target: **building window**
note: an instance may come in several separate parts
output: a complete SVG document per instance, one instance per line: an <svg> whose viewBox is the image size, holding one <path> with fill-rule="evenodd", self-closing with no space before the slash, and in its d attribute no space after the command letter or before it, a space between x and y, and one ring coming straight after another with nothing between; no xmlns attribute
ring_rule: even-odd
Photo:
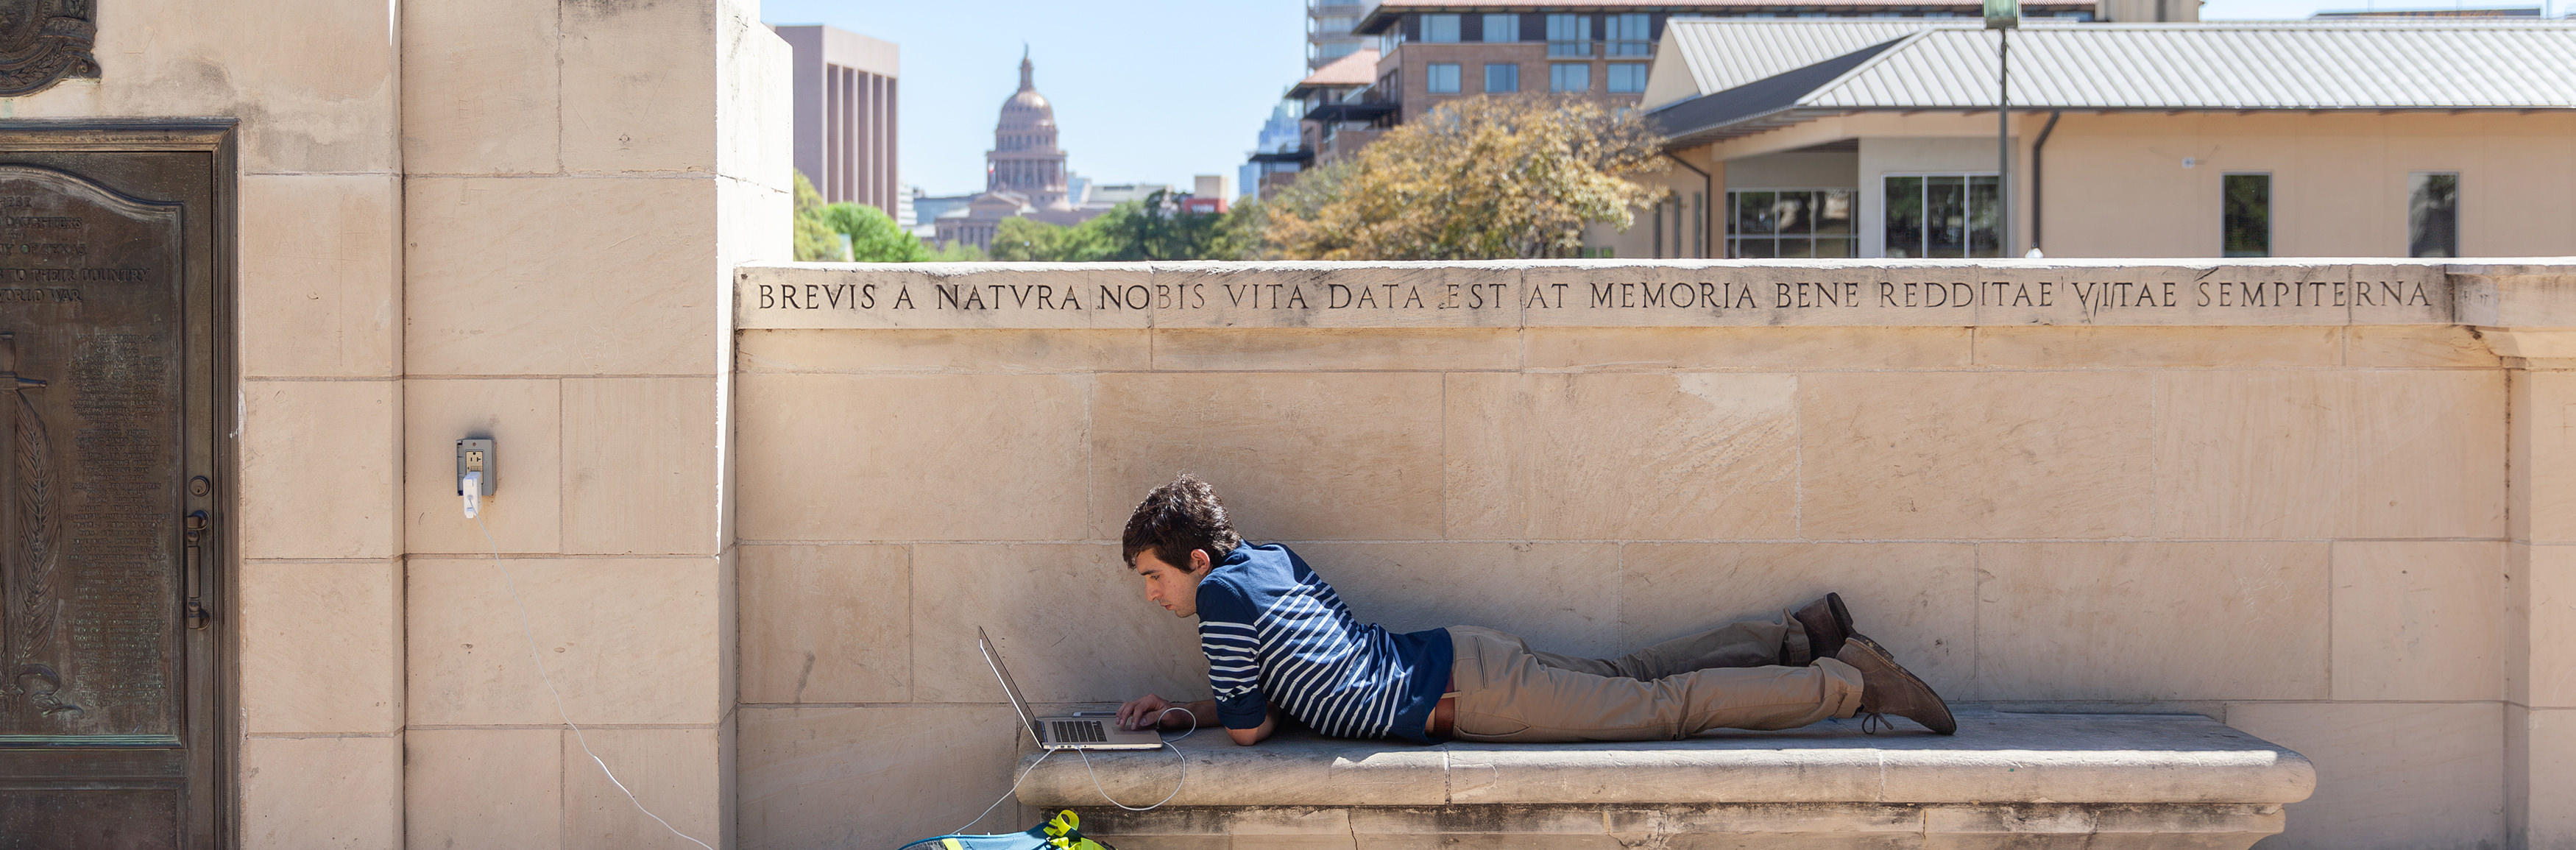
<svg viewBox="0 0 2576 850"><path fill-rule="evenodd" d="M1650 16L1646 14L1616 14L1605 16L1606 55L1615 56L1648 56L1652 54Z"/></svg>
<svg viewBox="0 0 2576 850"><path fill-rule="evenodd" d="M1837 258L1854 256L1855 242L1853 225L1858 191L1850 188L1728 191L1721 215L1726 225L1726 256L1730 258L1816 257Z"/></svg>
<svg viewBox="0 0 2576 850"><path fill-rule="evenodd" d="M1548 56L1592 56L1590 16L1576 14L1549 14L1547 20Z"/></svg>
<svg viewBox="0 0 2576 850"><path fill-rule="evenodd" d="M1460 65L1456 63L1431 63L1426 66L1425 82L1427 92L1435 94L1456 94L1460 92Z"/></svg>
<svg viewBox="0 0 2576 850"><path fill-rule="evenodd" d="M1550 64L1550 91L1557 93L1588 93L1590 89L1589 72L1591 63L1575 62L1562 62Z"/></svg>
<svg viewBox="0 0 2576 850"><path fill-rule="evenodd" d="M2266 173L2223 174L2222 225L2222 257L2270 257L2271 223L2269 213L2270 175Z"/></svg>
<svg viewBox="0 0 2576 850"><path fill-rule="evenodd" d="M1391 55L1404 41L1401 27L1391 27L1379 36L1381 55Z"/></svg>
<svg viewBox="0 0 2576 850"><path fill-rule="evenodd" d="M1352 54L1359 48L1360 44L1354 41L1344 41L1319 44L1314 47L1316 58L1324 60L1338 59Z"/></svg>
<svg viewBox="0 0 2576 850"><path fill-rule="evenodd" d="M1887 175L1884 185L1884 256L1891 258L1922 258L2001 257L1998 177L1990 174Z"/></svg>
<svg viewBox="0 0 2576 850"><path fill-rule="evenodd" d="M1520 18L1519 14L1484 14L1482 22L1482 42L1518 42L1520 38L1519 30Z"/></svg>
<svg viewBox="0 0 2576 850"><path fill-rule="evenodd" d="M1422 41L1429 43L1454 43L1460 41L1461 16L1457 14L1426 14L1421 16L1421 31Z"/></svg>
<svg viewBox="0 0 2576 850"><path fill-rule="evenodd" d="M2458 188L2459 176L2457 172L2417 172L2410 175L2410 195L2408 213L2409 257L2460 257L2458 234Z"/></svg>
<svg viewBox="0 0 2576 850"><path fill-rule="evenodd" d="M1347 35L1359 20L1352 16L1323 16L1310 18L1310 32L1322 35Z"/></svg>
<svg viewBox="0 0 2576 850"><path fill-rule="evenodd" d="M1607 67L1606 90L1611 93L1642 93L1646 87L1648 65L1644 63L1610 63Z"/></svg>
<svg viewBox="0 0 2576 850"><path fill-rule="evenodd" d="M1519 72L1519 64L1493 63L1484 65L1484 91L1488 93L1511 93L1520 91Z"/></svg>

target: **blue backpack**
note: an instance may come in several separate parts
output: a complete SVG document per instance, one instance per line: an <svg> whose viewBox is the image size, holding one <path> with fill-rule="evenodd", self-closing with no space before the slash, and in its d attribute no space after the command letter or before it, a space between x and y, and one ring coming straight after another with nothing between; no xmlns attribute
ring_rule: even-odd
<svg viewBox="0 0 2576 850"><path fill-rule="evenodd" d="M1116 850L1112 846L1082 836L1078 828L1079 816L1070 810L1062 810L1047 822L1024 832L980 835L950 835L924 839L905 845L901 850L920 848L924 850Z"/></svg>

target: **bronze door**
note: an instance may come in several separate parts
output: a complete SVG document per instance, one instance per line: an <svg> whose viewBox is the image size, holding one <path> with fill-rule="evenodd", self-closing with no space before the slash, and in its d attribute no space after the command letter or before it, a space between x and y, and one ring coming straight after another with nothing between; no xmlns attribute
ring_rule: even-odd
<svg viewBox="0 0 2576 850"><path fill-rule="evenodd" d="M225 548L224 440L216 433L232 402L233 377L217 336L229 323L218 293L230 168L220 129L0 125L0 848L193 848L218 846L227 809L226 734L219 697Z"/></svg>

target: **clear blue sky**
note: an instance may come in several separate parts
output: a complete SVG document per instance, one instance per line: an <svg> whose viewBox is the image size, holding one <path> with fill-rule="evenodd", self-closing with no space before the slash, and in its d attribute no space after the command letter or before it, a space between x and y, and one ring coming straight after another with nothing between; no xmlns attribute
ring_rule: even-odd
<svg viewBox="0 0 2576 850"><path fill-rule="evenodd" d="M1301 0L1135 0L1080 2L1020 0L909 0L763 0L763 19L772 24L821 23L897 43L901 50L900 179L938 195L982 190L982 154L990 145L999 106L1016 88L1016 68L1024 41L1032 51L1038 89L1052 101L1072 170L1104 183L1137 181L1185 184L1193 174L1234 174L1285 87L1304 75ZM2204 20L2304 18L2321 9L2445 7L2464 0L2213 0L2203 7ZM2470 1L2469 6L2532 5L2540 0ZM2576 0L2549 0L2552 13L2561 13Z"/></svg>

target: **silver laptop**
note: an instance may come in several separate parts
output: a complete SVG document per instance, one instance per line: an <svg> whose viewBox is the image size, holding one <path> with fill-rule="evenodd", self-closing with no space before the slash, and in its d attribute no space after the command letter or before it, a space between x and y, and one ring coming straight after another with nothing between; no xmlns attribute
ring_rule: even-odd
<svg viewBox="0 0 2576 850"><path fill-rule="evenodd" d="M1157 750L1164 745L1160 735L1152 729L1130 730L1119 728L1113 712L1043 717L1035 717L998 655L998 650L980 626L977 645L999 679L1013 707L1039 745L1044 749L1113 750Z"/></svg>

